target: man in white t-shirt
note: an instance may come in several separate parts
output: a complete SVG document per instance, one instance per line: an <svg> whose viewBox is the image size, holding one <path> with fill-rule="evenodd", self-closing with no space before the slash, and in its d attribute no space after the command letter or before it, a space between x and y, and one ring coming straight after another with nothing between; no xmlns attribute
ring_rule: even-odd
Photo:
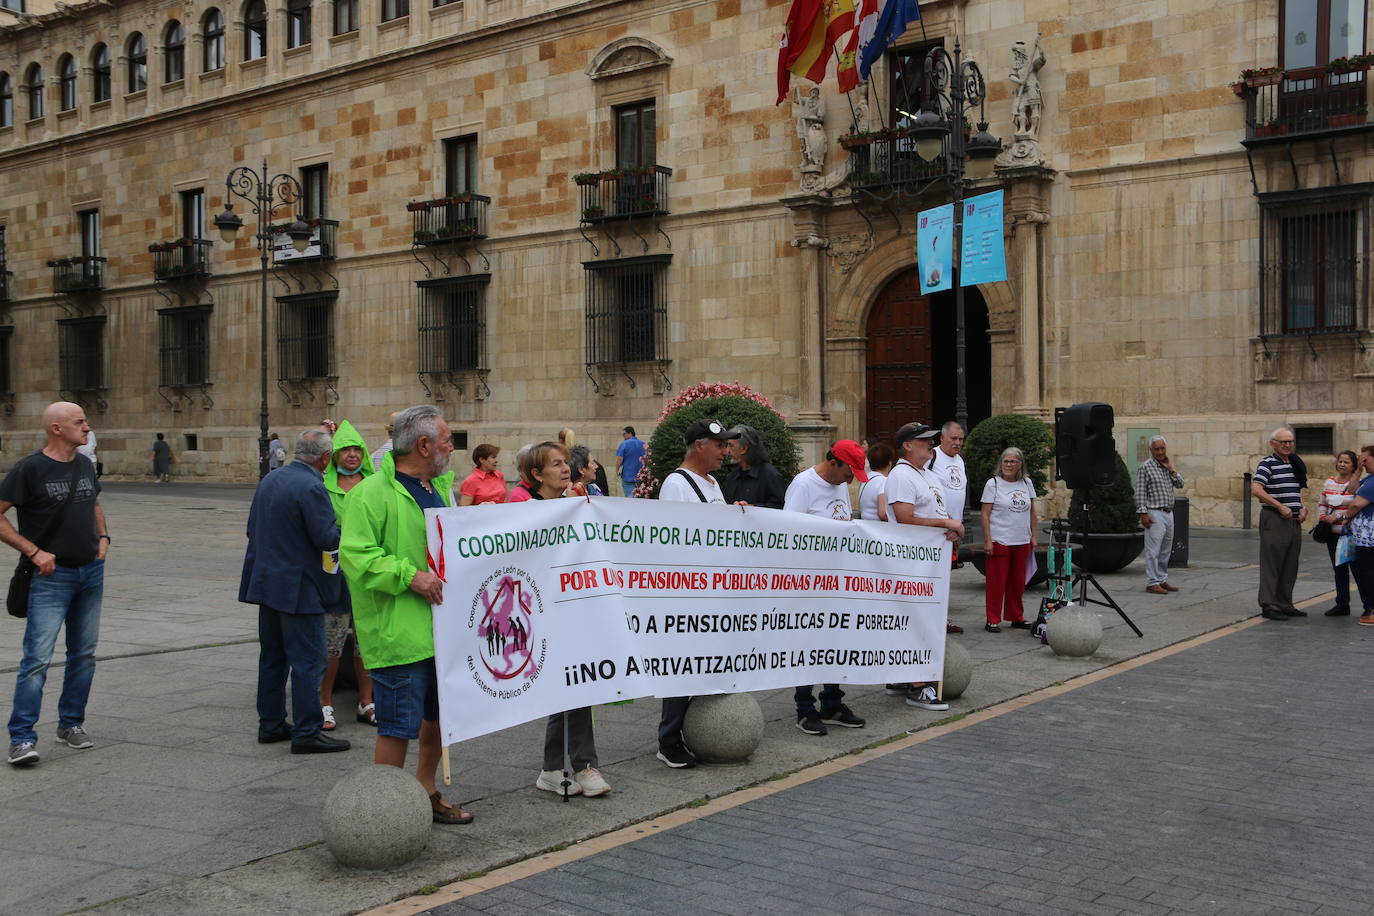
<svg viewBox="0 0 1374 916"><path fill-rule="evenodd" d="M893 523L936 527L944 530L946 538L955 544L964 537L964 527L959 519L950 517L942 484L936 474L928 468L940 434L938 430L913 421L900 428L895 437L899 460L889 475L886 487L889 521ZM940 701L932 681L913 685L889 684L886 689L890 695L905 695L907 705L937 711L949 709L948 704Z"/></svg>
<svg viewBox="0 0 1374 916"><path fill-rule="evenodd" d="M864 484L868 479L864 466L865 451L854 440L840 440L833 445L822 461L798 474L787 488L783 509L841 521L851 521L852 509L848 486L855 478ZM852 728L860 728L866 724L864 719L854 714L842 701L844 694L838 684L824 684L820 694L820 709L818 713L812 684L795 687L796 727L807 734L821 736L827 733L826 723Z"/></svg>
<svg viewBox="0 0 1374 916"><path fill-rule="evenodd" d="M929 467L938 477L944 490L945 502L950 518L962 521L966 502L967 476L962 451L966 432L960 423L950 420L941 427L939 438ZM960 544L956 541L951 552L951 568L962 568L962 563L958 561ZM946 633L963 633L963 628L947 621Z"/></svg>
<svg viewBox="0 0 1374 916"><path fill-rule="evenodd" d="M718 420L702 419L692 423L684 433L686 452L682 465L669 474L662 483L657 498L664 501L696 502L725 504L725 498L712 472L720 468L726 454L726 442L738 437L739 433L729 431ZM658 734L659 746L657 758L670 768L687 768L695 766L696 759L682 739L682 727L690 697L663 698Z"/></svg>

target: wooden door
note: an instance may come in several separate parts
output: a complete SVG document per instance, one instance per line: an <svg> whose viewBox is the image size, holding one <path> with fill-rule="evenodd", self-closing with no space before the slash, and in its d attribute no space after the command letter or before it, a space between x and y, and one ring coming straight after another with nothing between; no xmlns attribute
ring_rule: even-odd
<svg viewBox="0 0 1374 916"><path fill-rule="evenodd" d="M930 297L920 295L917 268L911 268L896 276L881 292L869 316L866 331L866 432L870 437L889 441L900 426L912 420L932 423Z"/></svg>

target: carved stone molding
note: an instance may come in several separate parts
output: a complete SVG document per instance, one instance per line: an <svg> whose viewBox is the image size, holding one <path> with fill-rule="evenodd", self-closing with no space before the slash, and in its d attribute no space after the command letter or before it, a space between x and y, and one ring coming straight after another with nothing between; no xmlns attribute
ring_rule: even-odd
<svg viewBox="0 0 1374 916"><path fill-rule="evenodd" d="M589 79L596 80L672 65L672 59L655 43L646 39L631 36L618 39L606 45L593 59L586 71Z"/></svg>

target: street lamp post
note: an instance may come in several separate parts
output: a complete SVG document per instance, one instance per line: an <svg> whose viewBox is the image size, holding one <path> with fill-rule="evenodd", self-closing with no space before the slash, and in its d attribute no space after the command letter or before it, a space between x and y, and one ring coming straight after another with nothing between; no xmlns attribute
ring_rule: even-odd
<svg viewBox="0 0 1374 916"><path fill-rule="evenodd" d="M277 210L299 203L303 197L302 188L293 176L285 173L270 177L265 160L259 173L246 166L234 167L226 177L225 211L214 218L213 222L225 243L232 243L243 224L243 219L233 212L232 196L243 199L258 218L258 230L255 236L260 257L260 407L259 478L266 477L269 464L268 448L269 422L268 391L268 261L273 239L271 231L273 216ZM298 216L288 228L287 233L296 251L305 251L312 231Z"/></svg>
<svg viewBox="0 0 1374 916"><path fill-rule="evenodd" d="M952 188L954 217L954 239L958 240L958 249L953 252L952 267L956 306L956 419L964 429L968 429L966 362L966 331L964 289L960 275L962 247L963 200L965 185L969 179L981 179L992 174L995 159L1001 150L1001 141L989 134L984 109L986 90L983 75L975 62L963 60L960 43L956 36L952 57L943 47L933 48L925 57L922 109L909 132L914 139L917 154L927 162L935 160L947 143L948 181ZM965 113L975 105L980 109L977 131L970 139L964 136Z"/></svg>

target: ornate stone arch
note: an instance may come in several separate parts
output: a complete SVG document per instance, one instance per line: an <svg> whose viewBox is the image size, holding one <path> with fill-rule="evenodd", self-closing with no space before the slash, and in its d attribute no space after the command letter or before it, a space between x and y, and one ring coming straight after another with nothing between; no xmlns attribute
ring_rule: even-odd
<svg viewBox="0 0 1374 916"><path fill-rule="evenodd" d="M672 60L658 44L643 38L627 36L608 43L595 55L586 71L589 78L595 80L668 66L672 65Z"/></svg>

